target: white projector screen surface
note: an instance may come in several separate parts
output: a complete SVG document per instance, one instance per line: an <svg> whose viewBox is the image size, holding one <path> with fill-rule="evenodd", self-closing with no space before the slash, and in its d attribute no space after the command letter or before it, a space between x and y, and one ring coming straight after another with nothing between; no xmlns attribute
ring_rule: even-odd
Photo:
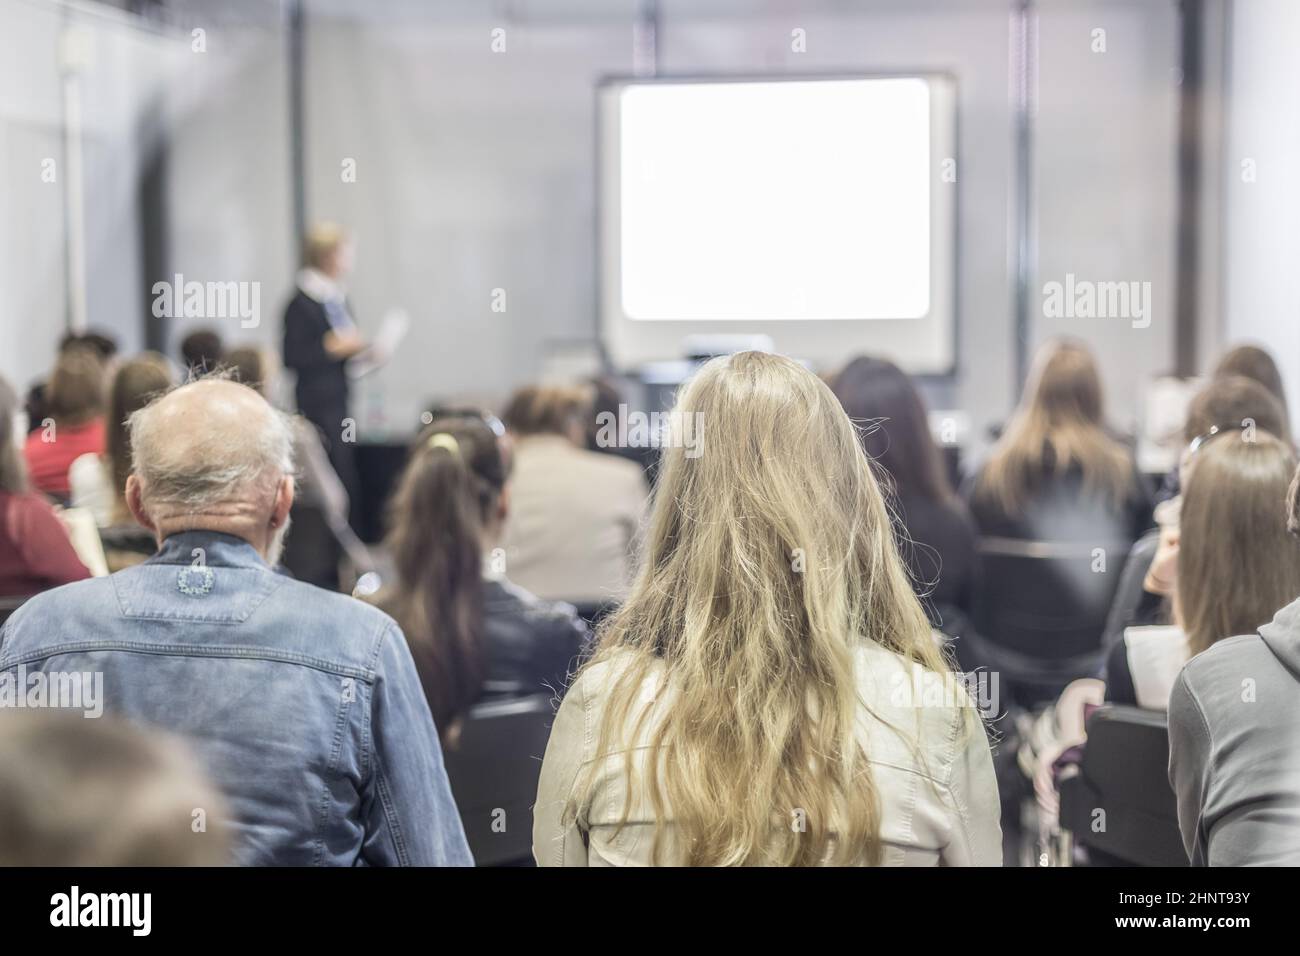
<svg viewBox="0 0 1300 956"><path fill-rule="evenodd" d="M952 272L954 181L943 182L942 160L953 156L953 100L949 82L932 76L883 78L751 81L630 81L607 84L600 92L602 330L612 358L623 366L679 356L687 335L756 333L772 336L779 350L815 361L838 361L863 350L888 355L915 372L946 372L952 367Z"/></svg>
<svg viewBox="0 0 1300 956"><path fill-rule="evenodd" d="M621 96L620 193L623 308L632 319L916 318L926 314L929 304L929 93L923 80L904 79L875 82L772 83L642 86L626 88ZM889 150L876 146L882 133L891 141Z"/></svg>

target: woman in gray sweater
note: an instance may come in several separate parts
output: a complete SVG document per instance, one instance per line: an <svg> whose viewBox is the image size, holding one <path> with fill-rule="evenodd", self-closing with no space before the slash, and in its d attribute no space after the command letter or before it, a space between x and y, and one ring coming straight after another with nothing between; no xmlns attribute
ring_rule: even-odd
<svg viewBox="0 0 1300 956"><path fill-rule="evenodd" d="M1279 500L1276 528L1215 527L1214 534L1221 538L1220 561L1231 562L1251 553L1267 556L1267 567L1246 585L1259 593L1270 592L1280 608L1269 623L1218 621L1226 604L1211 579L1194 594L1180 556L1179 596L1190 641L1198 619L1236 636L1217 641L1187 662L1175 684L1169 702L1170 780L1177 796L1179 821L1185 847L1193 865L1300 865L1300 472L1297 468L1286 497L1285 512ZM1191 547L1187 508L1197 495L1241 494L1240 486L1215 487L1213 462L1257 454L1259 449L1224 435L1207 446L1188 489L1183 514L1183 554ZM1294 538L1279 533L1284 526Z"/></svg>

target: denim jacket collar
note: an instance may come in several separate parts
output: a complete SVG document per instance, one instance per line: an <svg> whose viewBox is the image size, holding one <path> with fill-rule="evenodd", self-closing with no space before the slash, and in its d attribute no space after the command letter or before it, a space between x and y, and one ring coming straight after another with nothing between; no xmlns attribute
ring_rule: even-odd
<svg viewBox="0 0 1300 956"><path fill-rule="evenodd" d="M158 552L146 562L150 564L173 565L197 564L213 567L234 567L268 569L266 562L253 546L242 538L226 533L202 530L190 530L173 534L164 540Z"/></svg>

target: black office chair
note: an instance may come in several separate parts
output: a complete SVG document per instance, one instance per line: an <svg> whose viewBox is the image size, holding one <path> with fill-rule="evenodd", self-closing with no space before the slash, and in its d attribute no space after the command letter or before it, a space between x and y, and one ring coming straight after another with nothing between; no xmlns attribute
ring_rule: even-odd
<svg viewBox="0 0 1300 956"><path fill-rule="evenodd" d="M1088 738L1081 764L1067 769L1059 781L1060 800L1059 817L1061 828L1070 834L1074 843L1086 849L1090 862L1103 865L1188 866L1178 823L1176 798L1168 781L1169 744L1166 713L1110 704L1095 711L1087 722Z"/></svg>
<svg viewBox="0 0 1300 956"><path fill-rule="evenodd" d="M539 774L554 715L552 698L542 694L523 698L482 703L473 708L464 721L457 744L444 750L445 764L469 845L478 866L526 865L532 861L532 808L536 798Z"/></svg>
<svg viewBox="0 0 1300 956"><path fill-rule="evenodd" d="M1129 543L1057 542L988 537L980 540L981 585L977 590L974 611L975 627L989 650L988 666L998 668L1013 700L1027 708L1053 699L1073 680L1098 674L1102 659L1101 637L1130 548ZM1104 550L1104 572L1097 555L1097 548Z"/></svg>
<svg viewBox="0 0 1300 956"><path fill-rule="evenodd" d="M333 591L340 590L340 577L339 566L342 555L342 548L330 527L323 509L314 505L295 503L291 510L291 529L285 540L281 563L297 580Z"/></svg>
<svg viewBox="0 0 1300 956"><path fill-rule="evenodd" d="M133 522L99 528L99 534L109 572L114 572L142 562L157 553L157 542L153 533Z"/></svg>

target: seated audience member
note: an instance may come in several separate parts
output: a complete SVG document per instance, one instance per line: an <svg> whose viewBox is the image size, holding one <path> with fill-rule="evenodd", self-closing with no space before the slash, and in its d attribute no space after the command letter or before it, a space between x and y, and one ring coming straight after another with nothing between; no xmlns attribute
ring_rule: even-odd
<svg viewBox="0 0 1300 956"><path fill-rule="evenodd" d="M1197 396L1203 396L1221 381L1230 380L1238 383L1231 396L1235 398L1237 406L1230 415L1228 408L1208 409L1218 413L1198 429L1191 422L1198 416L1195 408L1189 408L1187 431L1191 432L1190 436L1185 435L1184 441L1190 441L1193 436L1204 433L1212 425L1222 421L1239 422L1250 415L1250 408L1261 406L1260 396L1266 393L1273 399L1281 419L1278 427L1260 426L1293 445L1295 437L1291 431L1285 391L1280 373L1272 357L1263 349L1249 345L1240 345L1231 349L1222 356L1212 372L1208 383ZM1179 495L1179 471L1176 465L1165 477L1155 499L1160 504ZM1240 383L1244 379L1259 387L1251 391L1243 390ZM1220 405L1231 397L1225 394L1218 397ZM1201 417L1208 410L1203 407Z"/></svg>
<svg viewBox="0 0 1300 956"><path fill-rule="evenodd" d="M113 336L98 331L88 331L79 333L69 332L62 337L59 347L60 353L72 348L81 347L91 349L106 367L111 367L114 363L118 354L118 343Z"/></svg>
<svg viewBox="0 0 1300 956"><path fill-rule="evenodd" d="M275 376L274 361L263 349L255 346L238 346L226 351L221 360L221 368L232 376L234 380L256 390L271 402L270 391L272 380Z"/></svg>
<svg viewBox="0 0 1300 956"><path fill-rule="evenodd" d="M45 394L46 418L26 437L25 454L30 480L37 490L65 502L70 495L69 470L75 460L85 454L100 455L105 448L105 429L103 416L104 368L96 353L86 347L73 347L59 354Z"/></svg>
<svg viewBox="0 0 1300 956"><path fill-rule="evenodd" d="M17 395L5 380L0 379L0 597L22 597L88 577L89 572L79 559L69 539L68 533L54 510L44 498L28 491L26 471L16 432L19 415Z"/></svg>
<svg viewBox="0 0 1300 956"><path fill-rule="evenodd" d="M1221 629L1237 630L1238 636L1223 639L1193 657L1181 671L1169 699L1170 780L1176 794L1182 839L1193 865L1300 865L1300 657L1300 587L1293 582L1292 601L1261 627L1225 619L1214 605L1219 590L1195 598ZM1296 470L1286 502L1288 531L1300 538L1300 472ZM1279 563L1294 569L1300 540L1291 540L1288 552L1274 554ZM1242 533L1243 547L1268 547L1263 540L1249 540ZM1197 464L1191 483L1197 484L1208 461ZM1269 571L1270 584L1285 571Z"/></svg>
<svg viewBox="0 0 1300 956"><path fill-rule="evenodd" d="M1251 345L1239 345L1229 350L1220 360L1213 373L1214 378L1237 375L1247 378L1263 386L1277 402L1283 414L1282 430L1274 434L1293 444L1295 436L1291 430L1285 389L1282 377L1272 356L1264 349Z"/></svg>
<svg viewBox="0 0 1300 956"><path fill-rule="evenodd" d="M512 581L543 598L596 604L621 600L631 579L633 539L645 508L648 491L643 471L635 463L585 449L585 421L591 402L584 388L555 386L531 386L520 390L512 398L503 417L516 440L512 486L512 519L506 530L504 543Z"/></svg>
<svg viewBox="0 0 1300 956"><path fill-rule="evenodd" d="M971 511L981 536L1044 541L1075 541L1129 544L1150 526L1150 502L1128 449L1108 434L1104 424L1101 382L1093 356L1083 344L1060 339L1044 346L1039 353L1019 406L987 460L968 487Z"/></svg>
<svg viewBox="0 0 1300 956"><path fill-rule="evenodd" d="M180 352L189 377L196 378L214 371L219 367L224 350L221 336L214 329L204 328L193 331L185 336L180 345Z"/></svg>
<svg viewBox="0 0 1300 956"><path fill-rule="evenodd" d="M58 350L60 354L74 348L85 348L96 354L104 365L106 371L114 367L118 348L116 340L112 337L103 333L93 331L82 333L67 332L61 339ZM40 380L31 385L25 399L25 408L28 420L29 431L37 431L48 417L47 398L48 383L44 380Z"/></svg>
<svg viewBox="0 0 1300 956"><path fill-rule="evenodd" d="M421 432L389 506L387 546L397 572L396 585L376 595L377 603L400 623L410 645L435 721L445 741L455 741L458 722L475 702L487 696L523 696L560 691L588 633L571 606L541 600L507 580L504 554L497 546L509 513L508 471L494 432L481 418L458 416L435 420Z"/></svg>
<svg viewBox="0 0 1300 956"><path fill-rule="evenodd" d="M1300 594L1300 549L1288 539L1285 514L1278 503L1284 500L1296 460L1287 444L1267 433L1228 427L1194 446L1185 458L1179 541L1174 556L1177 571L1171 575L1175 627L1130 627L1110 654L1107 666L1107 701L1164 711L1174 682L1186 659L1223 639L1250 632L1271 620L1278 610Z"/></svg>
<svg viewBox="0 0 1300 956"><path fill-rule="evenodd" d="M846 366L831 386L850 418L858 425L865 449L883 492L902 524L896 528L900 553L907 563L916 591L925 601L934 626L955 625L953 611L968 619L972 611L971 600L975 584L976 554L974 526L965 507L950 485L938 447L930 434L925 406L910 377L891 362L869 357L858 357Z"/></svg>
<svg viewBox="0 0 1300 956"><path fill-rule="evenodd" d="M1243 428L1253 423L1256 428L1268 432L1289 445L1293 443L1287 427L1286 409L1271 392L1250 378L1238 375L1220 375L1211 379L1193 398L1189 405L1183 431L1183 441L1188 444L1215 428Z"/></svg>
<svg viewBox="0 0 1300 956"><path fill-rule="evenodd" d="M1222 375L1214 378L1192 398L1183 430L1184 453L1172 480L1165 483L1173 495L1156 506L1154 513L1158 528L1148 534L1157 536L1156 547L1140 549L1147 557L1147 568L1140 569L1143 575L1141 590L1131 595L1117 594L1116 599L1132 602L1124 607L1112 608L1111 625L1118 633L1108 635L1113 653L1115 642L1126 627L1167 623L1167 600L1172 598L1176 577L1181 499L1177 491L1187 479L1186 467L1193 449L1221 430L1241 430L1246 428L1266 432L1288 443L1285 411L1269 391L1253 380L1237 375Z"/></svg>
<svg viewBox="0 0 1300 956"><path fill-rule="evenodd" d="M294 458L299 467L292 517L300 533L303 525L297 523L300 517L322 522L329 535L324 548L320 537L288 538L283 559L284 565L300 580L333 590L339 589L339 557L346 553L359 574L370 570L375 561L349 524L349 495L330 461L318 429L301 416L293 416ZM253 388L270 400L272 383L278 370L274 354L255 347L241 347L230 350L221 363L238 381ZM315 516L307 515L304 509L314 512Z"/></svg>
<svg viewBox="0 0 1300 956"><path fill-rule="evenodd" d="M589 413L586 417L586 434L584 447L591 451L609 454L628 459L638 464L646 471L652 469L657 459L657 450L651 442L635 445L625 445L611 444L608 439L609 429L603 425L608 421L619 421L619 416L628 414L629 405L627 397L616 380L608 376L596 376L589 381L592 398Z"/></svg>
<svg viewBox="0 0 1300 956"><path fill-rule="evenodd" d="M172 370L163 356L154 352L146 352L118 366L109 385L106 430L106 445L104 454L86 454L74 460L69 470L72 506L90 509L99 527L104 528L134 522L126 506L125 495L126 480L131 471L131 452L126 421L131 414L174 385Z"/></svg>
<svg viewBox="0 0 1300 956"><path fill-rule="evenodd" d="M217 866L229 862L228 832L222 823L223 802L181 742L112 717L88 720L78 711L0 711L0 866ZM203 827L195 825L201 811Z"/></svg>
<svg viewBox="0 0 1300 956"><path fill-rule="evenodd" d="M160 552L141 565L33 597L9 618L0 634L0 671L71 671L103 673L104 709L187 737L229 803L234 859L243 865L468 864L469 852L443 767L439 742L405 639L392 619L356 600L311 587L273 572L293 498L291 427L255 390L210 376L174 390L130 416L133 467L126 498L134 518L157 535Z"/></svg>
<svg viewBox="0 0 1300 956"><path fill-rule="evenodd" d="M888 510L854 428L828 387L796 362L770 353L742 352L707 362L679 397L678 412L702 414L709 430L705 454L690 458L683 447L666 447L641 569L629 599L602 626L598 651L569 689L556 718L542 768L534 820L534 853L540 865L632 865L1001 864L999 800L990 751L978 714L960 690L940 704L912 696L915 681L943 687L948 671L895 546Z"/></svg>

